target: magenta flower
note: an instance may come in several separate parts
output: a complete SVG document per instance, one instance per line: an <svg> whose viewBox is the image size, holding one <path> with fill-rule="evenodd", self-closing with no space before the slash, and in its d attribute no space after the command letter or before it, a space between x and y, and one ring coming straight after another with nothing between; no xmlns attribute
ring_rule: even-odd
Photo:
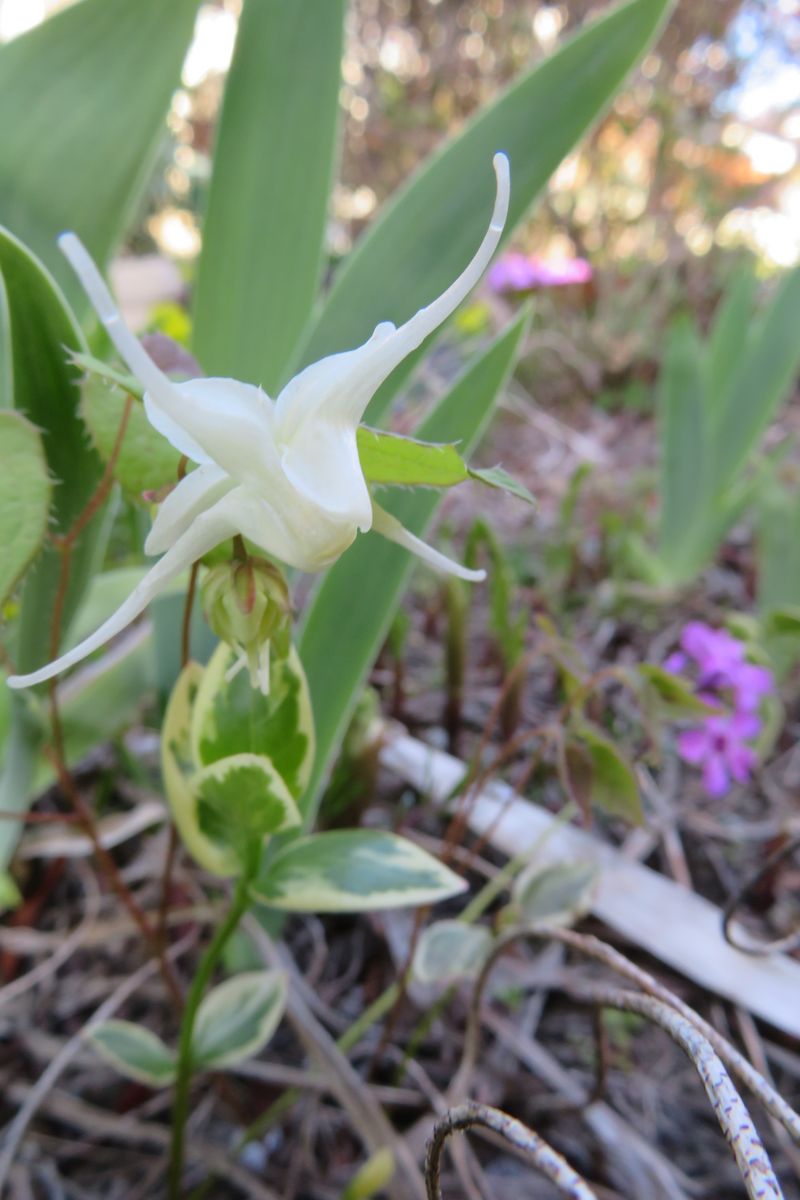
<svg viewBox="0 0 800 1200"><path fill-rule="evenodd" d="M753 713L736 712L730 715L716 715L708 717L700 728L685 731L678 737L678 751L681 758L692 765L702 765L704 787L710 797L719 798L727 792L733 780L742 784L748 780L757 760L756 752L746 741L759 733L761 723Z"/></svg>
<svg viewBox="0 0 800 1200"><path fill-rule="evenodd" d="M490 289L496 293L531 291L535 289L588 283L593 277L592 265L586 260L581 258L557 260L547 260L538 256L529 256L511 250L498 260L489 272L487 279Z"/></svg>

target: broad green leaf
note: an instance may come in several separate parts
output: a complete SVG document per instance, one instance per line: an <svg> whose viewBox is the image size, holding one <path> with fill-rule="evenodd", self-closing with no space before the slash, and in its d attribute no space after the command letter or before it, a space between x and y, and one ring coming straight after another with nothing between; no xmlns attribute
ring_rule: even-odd
<svg viewBox="0 0 800 1200"><path fill-rule="evenodd" d="M605 813L622 818L634 824L642 824L643 814L638 786L632 766L608 738L588 722L581 722L575 731L577 746L588 752L590 772L587 784L590 803Z"/></svg>
<svg viewBox="0 0 800 1200"><path fill-rule="evenodd" d="M533 864L520 874L514 884L513 895L523 920L531 923L570 924L589 909L598 874L597 865L587 861L558 862L547 866Z"/></svg>
<svg viewBox="0 0 800 1200"><path fill-rule="evenodd" d="M198 0L83 0L0 48L0 110L6 115L0 147L0 221L30 245L72 296L86 302L56 246L56 237L67 228L77 231L96 260L103 264L141 202L164 132L164 119L194 27Z"/></svg>
<svg viewBox="0 0 800 1200"><path fill-rule="evenodd" d="M418 485L436 487L449 487L465 481L470 473L456 446L452 444L436 444L360 426L357 431L357 441L360 464L367 480L375 484Z"/></svg>
<svg viewBox="0 0 800 1200"><path fill-rule="evenodd" d="M337 139L344 0L245 0L219 126L195 300L193 347L207 373L251 381L275 395L310 312L320 280L322 253Z"/></svg>
<svg viewBox="0 0 800 1200"><path fill-rule="evenodd" d="M298 801L306 790L313 766L315 747L313 714L305 674L296 650L292 648L286 661L273 663L270 694L266 696L251 686L247 671L242 670L231 679L225 679L236 659L235 651L221 643L212 656L201 680L192 720L192 751L197 767L210 764L233 755L250 752L267 757L284 781L292 797Z"/></svg>
<svg viewBox="0 0 800 1200"><path fill-rule="evenodd" d="M267 906L287 911L322 912L356 912L433 903L462 893L468 885L455 874L413 843L394 834L375 830L337 830L303 837L289 844L275 856L252 886L253 896Z"/></svg>
<svg viewBox="0 0 800 1200"><path fill-rule="evenodd" d="M708 544L714 470L703 358L698 339L687 321L682 321L672 329L667 346L660 387L661 460L660 469L661 510L659 536L659 553L663 564L673 582L683 582L704 565Z"/></svg>
<svg viewBox="0 0 800 1200"><path fill-rule="evenodd" d="M723 407L726 402L746 349L751 331L756 290L756 278L752 270L748 267L739 272L730 282L715 314L708 341L708 384L710 405L716 410Z"/></svg>
<svg viewBox="0 0 800 1200"><path fill-rule="evenodd" d="M413 958L412 969L415 978L422 984L446 984L477 977L492 947L493 939L489 930L483 926L471 925L459 920L442 920L433 923L425 928L420 936Z"/></svg>
<svg viewBox="0 0 800 1200"><path fill-rule="evenodd" d="M0 229L0 271L8 295L11 338L14 406L40 428L49 470L55 484L50 522L54 533L65 533L90 499L102 472L100 460L87 444L84 427L78 414L79 390L76 371L66 362L65 351L85 349L82 334L62 295L40 262L13 236ZM50 656L52 616L60 571L60 557L53 548L47 548L29 573L22 593L20 626L15 665L21 673L40 667ZM69 584L63 608L62 634L66 629L86 585L102 524L101 513L85 528L72 553Z"/></svg>
<svg viewBox="0 0 800 1200"><path fill-rule="evenodd" d="M141 501L143 492L154 491L177 480L181 456L171 445L148 421L141 403L134 401L131 405L124 436L114 467L114 475L128 495L134 500ZM80 414L89 431L92 442L104 462L108 462L116 445L126 405L126 394L121 388L95 375L91 375L83 382Z"/></svg>
<svg viewBox="0 0 800 1200"><path fill-rule="evenodd" d="M176 1070L175 1055L158 1036L143 1027L128 1021L114 1019L89 1030L87 1038L100 1055L122 1075L153 1088L165 1087L174 1081Z"/></svg>
<svg viewBox="0 0 800 1200"><path fill-rule="evenodd" d="M302 807L307 825L313 820L318 794L357 702L359 690L387 634L415 562L408 553L384 539L371 537L360 538L326 574L306 611L300 635L299 648L311 692L317 738L317 750L312 777ZM422 439L444 442L460 436L466 454L476 445L490 417L492 408L508 377L529 318L525 312L493 344L471 361L417 432ZM386 507L418 536L423 536L440 499L436 493L423 491L387 497Z"/></svg>
<svg viewBox="0 0 800 1200"><path fill-rule="evenodd" d="M654 664L641 664L633 669L640 679L644 681L648 690L657 700L660 710L666 715L674 717L700 715L707 715L716 711L701 699L686 680Z"/></svg>
<svg viewBox="0 0 800 1200"><path fill-rule="evenodd" d="M787 393L800 365L800 340L797 329L797 315L800 310L800 267L786 274L768 307L753 323L746 352L741 358L726 401L715 412L715 433L717 456L715 477L718 489L728 486L764 432Z"/></svg>
<svg viewBox="0 0 800 1200"><path fill-rule="evenodd" d="M236 875L240 869L239 855L229 847L222 846L204 834L200 826L197 809L197 798L192 786L196 765L191 746L191 730L192 710L203 675L203 669L198 663L189 663L180 674L169 699L162 726L161 751L162 776L166 795L177 829L189 853L205 868L215 874L223 876Z"/></svg>
<svg viewBox="0 0 800 1200"><path fill-rule="evenodd" d="M204 835L222 847L234 849L243 861L247 847L255 840L265 838L301 823L299 811L283 780L269 759L252 753L241 753L215 761L198 772L190 782L197 801L198 822Z"/></svg>
<svg viewBox="0 0 800 1200"><path fill-rule="evenodd" d="M34 556L42 546L47 530L51 488L41 437L38 431L20 412L0 411L0 544L4 548L0 565L0 606L4 603Z"/></svg>
<svg viewBox="0 0 800 1200"><path fill-rule="evenodd" d="M339 270L303 346L301 361L306 363L365 342L379 320L400 323L441 293L467 264L485 232L493 196L492 156L500 149L509 154L512 187L507 238L565 156L603 112L630 69L651 42L670 7L670 0L632 0L585 28L546 61L514 82L495 102L486 107L421 168L389 202ZM378 423L400 378L406 378L414 360L412 356L378 395L368 411L368 421Z"/></svg>
<svg viewBox="0 0 800 1200"><path fill-rule="evenodd" d="M469 476L475 480L493 488L504 491L515 497L524 501L532 506L536 506L536 500L528 489L500 466L490 468L469 468Z"/></svg>
<svg viewBox="0 0 800 1200"><path fill-rule="evenodd" d="M195 1066L209 1069L232 1065L258 1053L273 1035L283 1015L287 1003L288 981L284 972L276 970L261 970L237 974L216 987L205 997L198 1009L192 1044L192 1056Z"/></svg>

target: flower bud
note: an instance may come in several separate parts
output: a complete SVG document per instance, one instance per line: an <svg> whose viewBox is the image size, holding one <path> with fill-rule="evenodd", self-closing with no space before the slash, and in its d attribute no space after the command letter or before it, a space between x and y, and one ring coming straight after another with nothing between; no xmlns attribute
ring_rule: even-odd
<svg viewBox="0 0 800 1200"><path fill-rule="evenodd" d="M270 660L283 660L289 652L291 637L291 604L288 586L282 572L273 564L263 559L250 557L243 560L235 559L214 566L206 574L201 591L203 609L209 625L221 640L235 648L247 663L253 685L266 694L269 690Z"/></svg>

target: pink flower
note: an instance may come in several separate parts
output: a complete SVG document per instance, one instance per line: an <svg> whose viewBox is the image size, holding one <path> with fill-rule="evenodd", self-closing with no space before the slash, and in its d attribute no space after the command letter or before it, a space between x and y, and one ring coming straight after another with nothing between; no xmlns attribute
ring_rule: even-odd
<svg viewBox="0 0 800 1200"><path fill-rule="evenodd" d="M700 686L725 685L731 681L731 677L745 661L745 647L743 643L724 630L717 630L703 623L694 621L685 625L681 638L681 646L686 653L697 662L700 674L698 682Z"/></svg>
<svg viewBox="0 0 800 1200"><path fill-rule="evenodd" d="M703 766L703 784L709 796L719 798L728 791L732 780L743 784L748 780L757 760L755 750L745 742L758 734L761 722L751 713L737 712L731 715L716 715L708 717L700 728L685 731L678 737L678 751L681 758L690 764Z"/></svg>
<svg viewBox="0 0 800 1200"><path fill-rule="evenodd" d="M586 260L581 258L557 260L547 260L538 256L527 256L518 252L510 251L497 261L488 274L488 283L491 290L496 293L512 292L588 283L593 277L592 265Z"/></svg>

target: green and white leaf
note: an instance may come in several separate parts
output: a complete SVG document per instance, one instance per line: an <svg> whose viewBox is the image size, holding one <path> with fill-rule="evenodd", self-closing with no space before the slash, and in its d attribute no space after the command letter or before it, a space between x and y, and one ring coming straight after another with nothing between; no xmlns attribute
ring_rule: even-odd
<svg viewBox="0 0 800 1200"><path fill-rule="evenodd" d="M138 1082L154 1088L165 1087L174 1081L176 1072L176 1061L174 1053L159 1037L141 1026L124 1020L111 1020L89 1030L87 1038L101 1056L121 1074Z"/></svg>
<svg viewBox="0 0 800 1200"><path fill-rule="evenodd" d="M192 1060L197 1067L215 1069L239 1062L259 1052L275 1033L285 1010L288 993L288 979L284 972L276 970L261 970L238 974L214 988L204 999L198 1009L192 1044Z"/></svg>
<svg viewBox="0 0 800 1200"><path fill-rule="evenodd" d="M419 939L412 963L412 973L420 983L442 985L477 977L492 947L493 939L489 930L482 926L470 925L460 920L443 920L432 923L424 929Z"/></svg>
<svg viewBox="0 0 800 1200"><path fill-rule="evenodd" d="M191 780L191 788L196 798L198 823L203 834L219 846L231 848L243 856L246 849L255 840L271 836L301 823L300 813L285 783L270 760L264 756L245 752L217 760L200 770Z"/></svg>
<svg viewBox="0 0 800 1200"><path fill-rule="evenodd" d="M203 675L203 669L198 663L189 663L182 671L172 691L166 711L162 728L161 751L162 777L167 800L175 823L186 848L199 864L214 874L222 876L235 876L240 870L240 856L230 847L222 846L204 834L200 825L197 797L193 787L193 780L197 767L192 751L190 732L193 706Z"/></svg>
<svg viewBox="0 0 800 1200"><path fill-rule="evenodd" d="M366 479L371 483L413 486L451 487L468 479L470 473L456 446L452 444L423 442L412 438L359 426L357 433L357 443L360 463Z"/></svg>
<svg viewBox="0 0 800 1200"><path fill-rule="evenodd" d="M514 882L513 896L523 921L527 923L570 924L589 909L598 875L597 866L587 860L552 864L544 867L533 863L523 871Z"/></svg>
<svg viewBox="0 0 800 1200"><path fill-rule="evenodd" d="M134 402L131 406L122 443L114 466L114 475L130 498L141 501L143 492L158 489L177 480L181 456L171 445L148 421L141 403ZM105 463L109 462L116 445L126 405L126 393L120 386L92 373L83 381L80 414L87 427L93 444Z"/></svg>
<svg viewBox="0 0 800 1200"><path fill-rule="evenodd" d="M236 659L236 651L221 643L212 656L200 682L191 723L192 756L198 768L239 753L253 753L267 757L284 781L292 797L298 801L307 787L313 766L315 749L314 721L305 673L294 646L286 660L272 662L270 694L265 696L251 687L248 673L242 670L231 679L225 679Z"/></svg>
<svg viewBox="0 0 800 1200"><path fill-rule="evenodd" d="M0 606L4 603L42 545L46 535L51 492L51 484L40 433L20 412L0 411L0 543L2 550L0 561Z"/></svg>
<svg viewBox="0 0 800 1200"><path fill-rule="evenodd" d="M373 830L336 830L307 836L291 843L275 856L252 886L254 896L268 906L288 911L327 912L356 912L433 903L463 893L467 884L430 855L408 840L391 833Z"/></svg>

